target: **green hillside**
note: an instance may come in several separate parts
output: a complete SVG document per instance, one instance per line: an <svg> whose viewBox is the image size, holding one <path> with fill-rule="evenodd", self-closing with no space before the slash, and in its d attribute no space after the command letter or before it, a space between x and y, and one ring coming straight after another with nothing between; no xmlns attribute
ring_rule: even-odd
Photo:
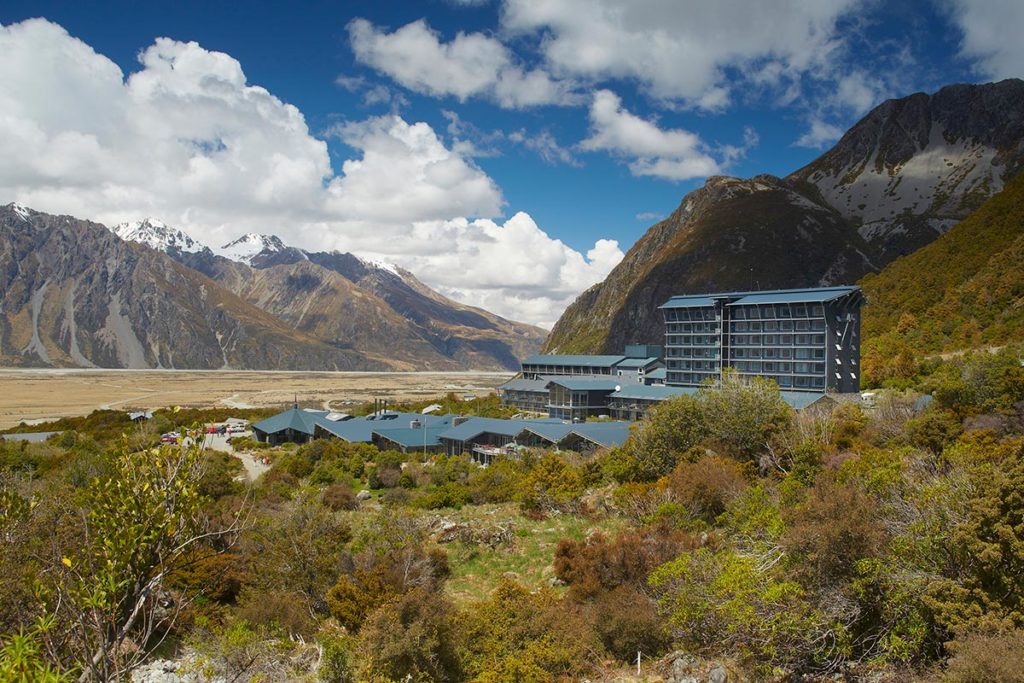
<svg viewBox="0 0 1024 683"><path fill-rule="evenodd" d="M1007 183L1004 189L934 242L890 264L881 273L868 275L860 282L870 302L863 312L864 377L871 383L912 374L916 361L925 355L999 345L1020 340L1024 331L1024 174Z"/></svg>

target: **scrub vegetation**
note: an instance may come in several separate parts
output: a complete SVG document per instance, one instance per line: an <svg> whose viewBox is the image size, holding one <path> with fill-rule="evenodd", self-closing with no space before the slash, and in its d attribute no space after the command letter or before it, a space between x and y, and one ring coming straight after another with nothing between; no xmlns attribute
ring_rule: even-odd
<svg viewBox="0 0 1024 683"><path fill-rule="evenodd" d="M25 681L120 680L153 660L170 660L183 671L226 680L466 681L629 680L631 664L642 651L645 677L666 676L666 666L686 660L698 668L724 662L731 676L752 680L1023 680L1019 651L1024 633L1024 377L1019 348L936 361L899 390L880 391L873 405L833 402L794 414L770 383L736 381L664 402L620 447L584 458L576 453L533 451L480 468L464 457L407 455L331 440L263 449L273 466L255 482L247 482L235 457L188 447L156 445L157 431L128 423L115 430L108 415L81 420L44 443L0 442L0 634L0 679ZM180 418L187 424L206 419L198 411Z"/></svg>

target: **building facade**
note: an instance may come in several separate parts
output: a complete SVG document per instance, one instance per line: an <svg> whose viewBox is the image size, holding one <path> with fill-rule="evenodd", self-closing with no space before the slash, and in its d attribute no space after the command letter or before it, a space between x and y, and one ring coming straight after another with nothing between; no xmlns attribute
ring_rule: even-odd
<svg viewBox="0 0 1024 683"><path fill-rule="evenodd" d="M730 368L742 376L771 378L784 391L831 392L846 393L860 391L860 308L864 299L859 286L675 296L661 306L665 316L666 386L698 386L705 382L721 380L723 369Z"/></svg>

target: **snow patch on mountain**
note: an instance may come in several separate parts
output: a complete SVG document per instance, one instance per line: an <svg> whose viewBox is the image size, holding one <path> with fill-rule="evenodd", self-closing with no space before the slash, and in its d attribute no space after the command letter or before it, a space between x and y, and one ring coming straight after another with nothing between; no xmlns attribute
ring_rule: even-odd
<svg viewBox="0 0 1024 683"><path fill-rule="evenodd" d="M195 253L202 252L207 247L194 239L186 233L180 230L169 226L160 220L152 218L147 218L140 221L125 222L113 227L111 231L123 240L139 243L165 253L175 250L187 253Z"/></svg>
<svg viewBox="0 0 1024 683"><path fill-rule="evenodd" d="M248 233L224 245L218 249L214 250L217 254L225 258L251 266L254 258L262 253L272 253L282 251L287 248L278 236L253 233Z"/></svg>
<svg viewBox="0 0 1024 683"><path fill-rule="evenodd" d="M28 222L31 211L28 207L21 205L17 203L12 203L8 205L8 206L25 221Z"/></svg>
<svg viewBox="0 0 1024 683"><path fill-rule="evenodd" d="M364 265L369 268L387 271L395 276L402 277L396 265L394 264L378 260L362 258L357 256L356 258Z"/></svg>

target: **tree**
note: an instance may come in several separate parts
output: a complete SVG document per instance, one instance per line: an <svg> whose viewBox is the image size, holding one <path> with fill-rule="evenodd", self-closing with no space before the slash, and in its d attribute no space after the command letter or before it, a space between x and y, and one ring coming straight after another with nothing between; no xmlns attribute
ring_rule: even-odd
<svg viewBox="0 0 1024 683"><path fill-rule="evenodd" d="M608 474L620 482L631 481L653 481L671 472L682 455L701 442L706 434L705 415L700 402L697 398L684 394L664 401L653 408L647 418L636 426L627 441L619 448L612 451L606 459L605 468Z"/></svg>
<svg viewBox="0 0 1024 683"><path fill-rule="evenodd" d="M755 461L760 454L766 451L767 445L773 436L789 429L793 418L793 410L783 401L776 383L762 378L755 378L748 382L732 371L724 373L721 384L700 389L700 398L704 417L703 421L709 435L725 452L742 461Z"/></svg>
<svg viewBox="0 0 1024 683"><path fill-rule="evenodd" d="M105 481L96 480L85 493L86 503L81 519L85 540L84 547L66 551L48 588L48 611L56 626L41 633L52 653L67 647L81 671L78 681L122 679L162 641L194 594L171 595L164 588L169 576L195 559L200 548L205 546L207 555L222 552L207 542L235 536L240 524L208 532L205 526L199 489L205 460L201 446L167 447L152 451L131 452L126 442L112 456L112 473Z"/></svg>

